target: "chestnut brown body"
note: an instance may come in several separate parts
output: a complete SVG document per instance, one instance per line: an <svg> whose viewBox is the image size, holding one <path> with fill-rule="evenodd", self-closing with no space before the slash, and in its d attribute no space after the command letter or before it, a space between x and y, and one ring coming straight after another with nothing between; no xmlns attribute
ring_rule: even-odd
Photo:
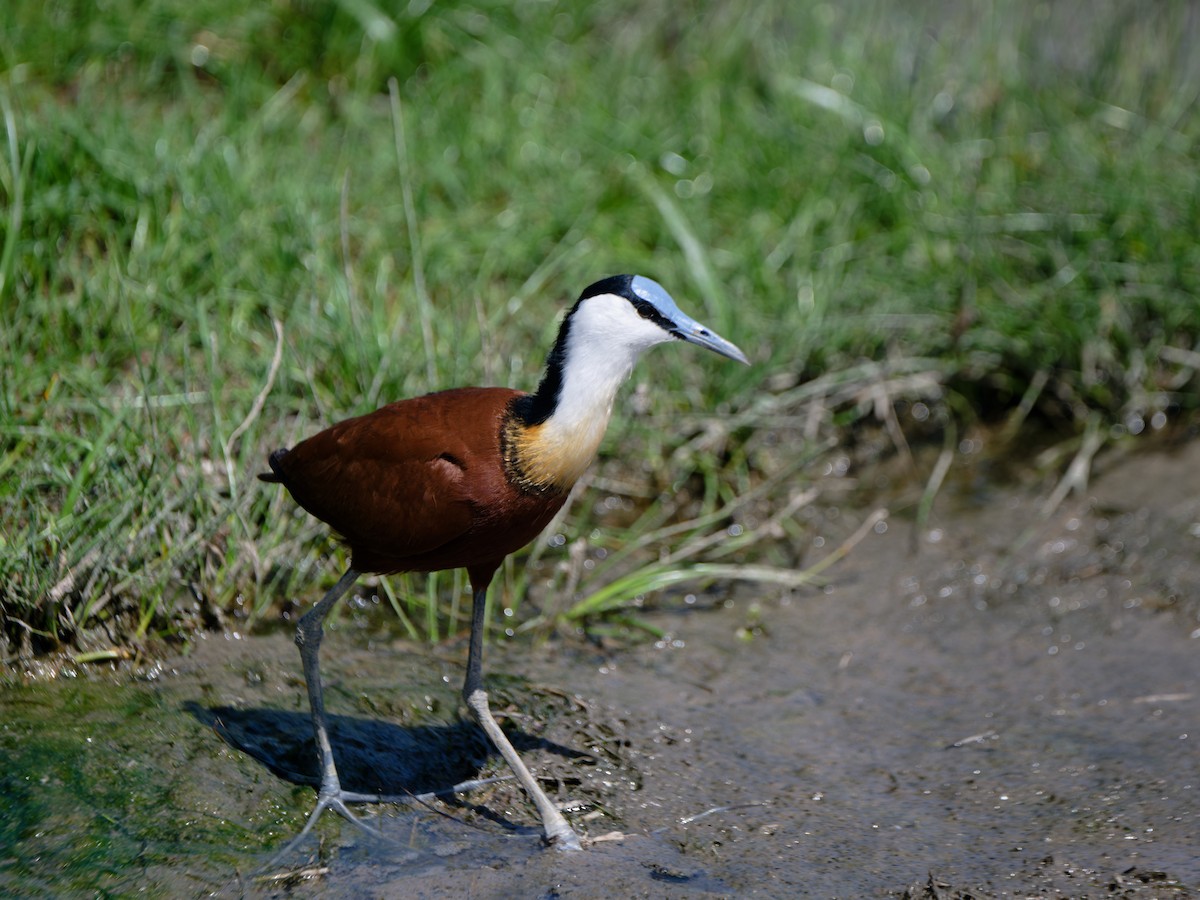
<svg viewBox="0 0 1200 900"><path fill-rule="evenodd" d="M504 558L532 541L562 507L568 492L552 486L540 489L513 479L503 461L504 430L519 427L516 401L529 395L506 388L457 388L393 403L366 415L342 421L287 450L274 452L269 459L274 474L268 478L282 483L305 510L330 525L349 546L354 570L382 574L466 567L473 585L486 585Z"/></svg>

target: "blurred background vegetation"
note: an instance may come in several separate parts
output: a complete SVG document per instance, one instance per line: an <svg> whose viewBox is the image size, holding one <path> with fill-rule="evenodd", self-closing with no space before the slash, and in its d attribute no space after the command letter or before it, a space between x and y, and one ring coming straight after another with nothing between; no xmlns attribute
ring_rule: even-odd
<svg viewBox="0 0 1200 900"><path fill-rule="evenodd" d="M999 452L1022 458L1035 431L1088 456L1101 443L1193 421L1200 364L1197 12L1192 4L1128 2L577 3L161 0L10 0L0 27L0 647L10 663L64 650L79 660L117 659L202 628L237 627L290 615L341 571L340 549L281 492L253 481L267 453L336 420L427 389L474 383L534 387L559 314L589 282L613 272L638 271L661 280L685 308L745 348L755 363L749 370L668 347L640 366L588 487L527 561L510 565L495 592L509 626L620 627L647 591L691 577L745 577L786 586L805 578L805 512L822 459L876 422L896 448L931 440L951 465L984 432ZM458 632L466 605L460 575L368 586L357 607L389 606L410 636L436 639Z"/></svg>

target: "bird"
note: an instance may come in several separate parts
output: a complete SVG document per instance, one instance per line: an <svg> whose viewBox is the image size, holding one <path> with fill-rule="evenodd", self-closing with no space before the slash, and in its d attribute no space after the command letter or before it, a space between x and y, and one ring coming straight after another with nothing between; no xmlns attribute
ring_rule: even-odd
<svg viewBox="0 0 1200 900"><path fill-rule="evenodd" d="M492 716L481 674L487 589L504 558L530 543L549 524L595 456L613 411L615 397L643 352L658 344L679 339L748 365L747 356L735 345L684 313L660 283L638 274L605 277L586 288L564 317L534 393L501 387L452 388L388 404L370 413L341 421L291 447L268 454L269 472L258 475L262 481L281 484L303 509L332 528L349 549L349 568L299 621L295 632L310 705L321 779L317 803L300 836L305 835L326 808L362 825L346 804L384 800L342 789L329 736L318 660L324 618L361 575L465 569L474 595L462 700L511 769L540 816L545 843L563 850L580 850L580 838L536 781Z"/></svg>

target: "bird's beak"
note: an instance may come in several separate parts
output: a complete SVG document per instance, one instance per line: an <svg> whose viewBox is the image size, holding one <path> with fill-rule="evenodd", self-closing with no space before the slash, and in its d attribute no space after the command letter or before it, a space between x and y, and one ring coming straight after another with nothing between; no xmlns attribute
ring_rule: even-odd
<svg viewBox="0 0 1200 900"><path fill-rule="evenodd" d="M722 337L707 327L691 319L685 315L680 315L675 317L673 333L678 338L713 351L721 355L745 364L749 365L749 361L745 355L736 345Z"/></svg>

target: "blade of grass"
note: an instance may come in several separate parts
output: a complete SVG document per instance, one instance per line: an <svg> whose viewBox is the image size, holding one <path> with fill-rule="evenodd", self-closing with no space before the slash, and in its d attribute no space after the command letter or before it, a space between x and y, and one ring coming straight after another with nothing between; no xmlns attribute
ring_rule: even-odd
<svg viewBox="0 0 1200 900"><path fill-rule="evenodd" d="M422 333L425 345L426 371L429 389L433 389L437 384L436 352L433 327L433 305L426 286L423 255L412 187L412 181L398 81L393 77L388 79L388 86L397 165L409 241L413 282L418 304Z"/></svg>
<svg viewBox="0 0 1200 900"><path fill-rule="evenodd" d="M4 301L6 292L13 280L15 253L23 222L25 192L35 154L35 143L27 142L23 155L21 152L14 113L7 93L0 90L0 111L3 115L9 153L8 206L7 226L2 250L0 250L0 302Z"/></svg>

